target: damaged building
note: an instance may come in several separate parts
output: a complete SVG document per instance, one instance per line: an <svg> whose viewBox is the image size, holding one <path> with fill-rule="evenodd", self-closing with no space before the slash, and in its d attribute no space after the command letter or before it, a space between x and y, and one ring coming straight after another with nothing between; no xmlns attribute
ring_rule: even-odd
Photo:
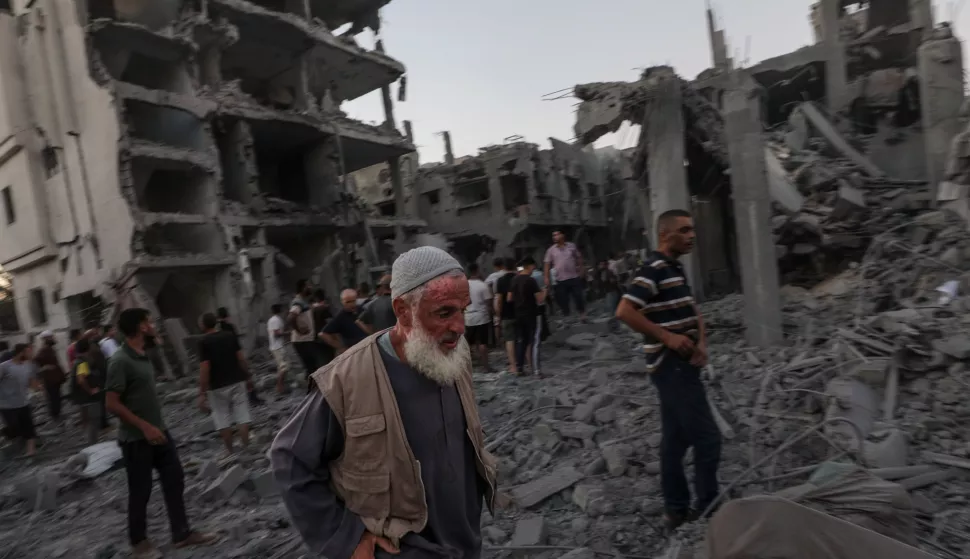
<svg viewBox="0 0 970 559"><path fill-rule="evenodd" d="M582 84L573 91L581 101L575 129L582 142L590 143L628 122L641 126L639 142L632 155L632 178L650 210L643 213L645 229L652 231L655 217L669 208L690 208L696 219L700 244L686 264L699 297L741 289L745 294L749 342L765 345L780 339L779 280L810 285L864 255L870 238L898 225L898 221L937 202L966 198L966 187L961 187L967 143L957 135L965 127L962 46L947 24L934 25L930 2L921 0L822 1L810 10L817 43L742 69L730 59L726 30L719 29L713 12L707 11L713 65L692 81L682 79L669 67L647 68L637 81Z"/></svg>
<svg viewBox="0 0 970 559"><path fill-rule="evenodd" d="M196 319L222 305L229 309L249 346L272 303L287 301L298 278L311 278L331 294L370 271L359 266L379 260L361 203L347 190L345 178L355 171L412 153L414 144L395 127L390 87L404 75L404 65L385 54L379 40L374 50L361 47L354 37L365 29L379 30L381 2L302 0L76 0L0 1L0 184L4 216L0 228L0 265L12 275L20 321L25 333L87 326L107 320L118 306L137 304L151 309L168 341L169 364L186 364L184 339L197 331ZM345 117L340 104L380 90L388 118L374 127ZM402 229L391 216L374 225L376 231L404 237ZM342 26L350 29L338 37L332 31Z"/></svg>
<svg viewBox="0 0 970 559"><path fill-rule="evenodd" d="M451 251L464 262L490 262L492 256L509 256L517 259L529 255L540 261L551 241L552 231L560 230L577 243L589 257L606 258L610 251L622 248L618 237L626 234L633 238L626 243L635 249L640 230L613 231L622 224L611 216L622 215L620 194L628 186L622 176L619 156L607 157L590 149L550 138L551 149L543 149L516 136L507 138L505 143L481 148L476 155L457 157L452 154L450 136L446 131L444 138L446 153L444 162L418 165L416 156L400 168L404 183L404 215L417 219L417 225L444 236ZM379 217L396 217L397 213L387 166L359 172L355 179L359 193L367 199Z"/></svg>

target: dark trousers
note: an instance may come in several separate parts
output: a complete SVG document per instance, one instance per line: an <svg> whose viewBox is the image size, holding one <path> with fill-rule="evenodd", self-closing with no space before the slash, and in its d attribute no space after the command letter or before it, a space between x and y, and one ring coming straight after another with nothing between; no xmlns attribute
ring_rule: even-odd
<svg viewBox="0 0 970 559"><path fill-rule="evenodd" d="M188 537L190 532L183 499L184 477L177 450L169 432L165 432L167 442L160 445L153 445L145 440L120 443L124 459L128 482L128 526L130 541L133 546L147 539L147 508L153 488L153 470L157 470L169 519L173 541L178 542Z"/></svg>
<svg viewBox="0 0 970 559"><path fill-rule="evenodd" d="M585 290L581 278L577 278L579 277L566 280L559 280L555 286L556 302L565 317L570 314L570 302L574 303L578 312L582 313L585 312Z"/></svg>
<svg viewBox="0 0 970 559"><path fill-rule="evenodd" d="M61 383L46 383L45 381L44 386L48 402L48 409L50 417L55 420L60 420L62 402L61 387Z"/></svg>
<svg viewBox="0 0 970 559"><path fill-rule="evenodd" d="M683 460L688 448L693 447L694 455L696 508L701 513L718 495L717 471L720 458L721 436L713 417L700 376L700 370L668 351L661 366L650 376L658 391L661 407L662 438L661 449L661 483L666 509L672 513L684 513L690 508L691 498L683 465Z"/></svg>
<svg viewBox="0 0 970 559"><path fill-rule="evenodd" d="M316 342L310 341L308 342L296 342L292 344L308 376L312 374L320 367L319 351Z"/></svg>
<svg viewBox="0 0 970 559"><path fill-rule="evenodd" d="M518 316L515 321L516 331L515 351L517 368L521 373L526 361L526 352L532 347L533 369L533 373L539 370L538 350L539 346L539 331L538 320L536 316Z"/></svg>

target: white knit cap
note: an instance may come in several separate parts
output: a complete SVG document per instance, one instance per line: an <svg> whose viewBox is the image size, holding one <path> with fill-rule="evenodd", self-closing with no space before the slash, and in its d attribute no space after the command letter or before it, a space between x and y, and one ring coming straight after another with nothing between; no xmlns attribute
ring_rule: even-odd
<svg viewBox="0 0 970 559"><path fill-rule="evenodd" d="M53 338L54 336L53 332L49 330L45 330L40 333L39 338L44 339L49 338Z"/></svg>
<svg viewBox="0 0 970 559"><path fill-rule="evenodd" d="M395 299L427 283L433 279L455 270L461 270L462 268L458 261L444 250L430 246L423 246L408 251L399 256L393 263L391 273L391 298Z"/></svg>

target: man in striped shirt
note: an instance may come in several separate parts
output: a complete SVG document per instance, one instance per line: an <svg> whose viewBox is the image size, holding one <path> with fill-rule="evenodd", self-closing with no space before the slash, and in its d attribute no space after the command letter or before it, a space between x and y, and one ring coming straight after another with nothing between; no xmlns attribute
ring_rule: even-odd
<svg viewBox="0 0 970 559"><path fill-rule="evenodd" d="M616 317L643 335L648 372L657 390L661 406L662 439L661 450L661 479L666 511L666 526L671 530L691 519L710 505L718 495L717 470L720 458L721 438L709 406L700 374L707 361L706 337L702 318L696 306L682 265L677 259L693 250L695 237L694 225L690 214L683 210L669 210L658 218L658 246L636 273L630 287L617 308ZM691 497L683 466L683 459L689 447L694 447L695 487L696 507L691 511Z"/></svg>

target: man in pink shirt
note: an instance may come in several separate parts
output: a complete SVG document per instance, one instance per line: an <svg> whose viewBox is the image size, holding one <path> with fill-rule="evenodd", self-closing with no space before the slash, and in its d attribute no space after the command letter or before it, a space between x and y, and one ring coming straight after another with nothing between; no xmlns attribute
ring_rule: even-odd
<svg viewBox="0 0 970 559"><path fill-rule="evenodd" d="M582 256L574 243L567 242L564 233L558 230L553 233L554 244L547 249L544 259L544 274L547 287L552 285L551 271L555 270L556 279L555 292L557 302L564 314L568 316L570 312L570 299L574 303L583 320L586 318L585 307L585 289L583 281L584 274Z"/></svg>

